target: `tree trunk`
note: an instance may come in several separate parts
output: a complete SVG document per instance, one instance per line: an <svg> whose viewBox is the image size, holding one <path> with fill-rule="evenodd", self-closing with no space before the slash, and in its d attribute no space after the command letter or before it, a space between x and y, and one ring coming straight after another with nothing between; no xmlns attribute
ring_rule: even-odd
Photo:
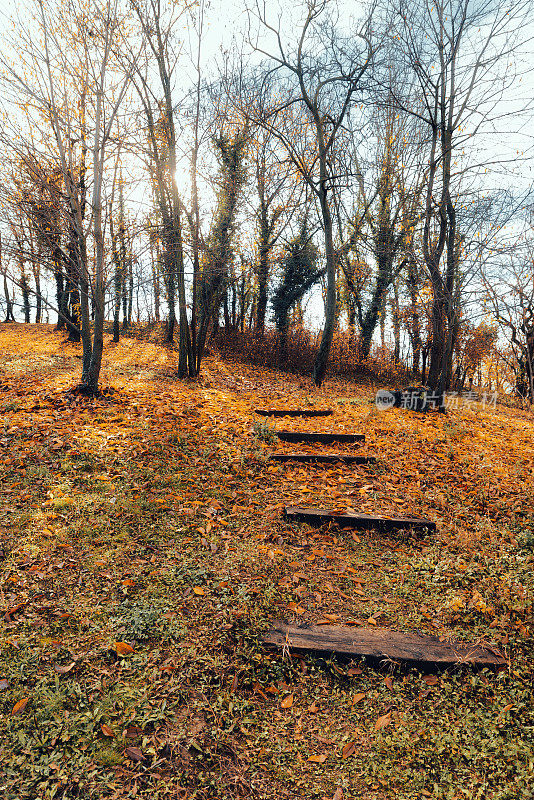
<svg viewBox="0 0 534 800"><path fill-rule="evenodd" d="M263 337L265 326L265 321L268 296L269 252L269 235L268 210L264 199L260 194L260 218L259 241L259 258L258 281L257 310L256 330Z"/></svg>
<svg viewBox="0 0 534 800"><path fill-rule="evenodd" d="M23 266L21 266L21 273L20 284L23 301L24 321L26 324L30 323L30 291L26 275Z"/></svg>
<svg viewBox="0 0 534 800"><path fill-rule="evenodd" d="M95 252L95 276L93 297L94 303L94 317L92 350L84 388L90 395L97 395L103 352L103 338L105 311L104 264L104 241L102 221L102 208L98 188L101 184L101 170L95 167L95 180L96 190L94 194L93 205Z"/></svg>
<svg viewBox="0 0 534 800"><path fill-rule="evenodd" d="M321 386L324 380L335 329L336 311L337 306L336 299L336 262L334 248L332 219L327 196L326 179L326 154L323 153L321 159L321 187L319 195L324 235L327 272L327 281L325 323L313 370L313 379L316 386Z"/></svg>
<svg viewBox="0 0 534 800"><path fill-rule="evenodd" d="M400 363L401 337L401 319L399 297L399 293L398 280L393 283L392 314L392 320L394 335L395 346L394 351L394 359L396 363Z"/></svg>

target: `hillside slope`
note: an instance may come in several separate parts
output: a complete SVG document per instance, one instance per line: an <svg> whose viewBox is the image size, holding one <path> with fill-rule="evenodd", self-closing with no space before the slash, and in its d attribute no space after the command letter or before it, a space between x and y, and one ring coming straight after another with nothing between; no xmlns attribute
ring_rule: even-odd
<svg viewBox="0 0 534 800"><path fill-rule="evenodd" d="M208 358L199 382L178 383L174 354L157 344L125 338L117 345L106 342L102 384L115 390L94 401L65 394L79 380L80 353L49 326L0 325L0 466L4 501L0 513L2 610L0 783L8 800L73 797L220 798L492 798L531 798L533 791L532 615L534 544L534 422L526 413L503 407L482 409L464 401L446 415L376 410L373 387L334 379L318 391L301 378ZM493 642L510 661L500 674L459 670L434 676L396 669L269 653L260 645L260 632L275 618L304 622L351 622ZM424 516L437 523L439 532L422 540L291 524L282 519L282 507L292 504ZM296 449L275 439L274 427L296 430L364 432L366 453L379 459L375 466L268 464L268 454ZM266 421L253 414L256 406L306 406L334 408L332 417ZM339 445L324 452L352 452L351 446Z"/></svg>

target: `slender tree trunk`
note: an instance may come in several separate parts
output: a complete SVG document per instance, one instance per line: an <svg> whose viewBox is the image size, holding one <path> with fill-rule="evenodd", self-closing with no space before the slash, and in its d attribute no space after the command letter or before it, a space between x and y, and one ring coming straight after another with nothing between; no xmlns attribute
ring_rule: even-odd
<svg viewBox="0 0 534 800"><path fill-rule="evenodd" d="M30 323L30 290L26 274L25 273L23 263L20 266L20 285L23 301L24 321L26 324Z"/></svg>
<svg viewBox="0 0 534 800"><path fill-rule="evenodd" d="M392 320L394 335L395 346L394 351L394 358L396 363L400 363L401 337L401 318L399 298L399 292L398 279L393 284L392 313Z"/></svg>
<svg viewBox="0 0 534 800"><path fill-rule="evenodd" d="M112 258L114 267L113 286L114 292L113 303L113 342L118 343L120 339L120 307L122 279L120 254L117 247L117 240L115 234L113 218L113 209L110 202L109 209L110 237L111 241Z"/></svg>
<svg viewBox="0 0 534 800"><path fill-rule="evenodd" d="M128 265L127 269L128 277L128 313L127 311L128 326L130 329L132 322L133 294L134 286L133 265L133 261L131 255L126 259Z"/></svg>
<svg viewBox="0 0 534 800"><path fill-rule="evenodd" d="M259 258L258 281L257 314L256 331L263 336L265 327L265 321L268 296L269 254L269 232L268 209L263 195L264 189L260 185L260 209L259 232Z"/></svg>
<svg viewBox="0 0 534 800"><path fill-rule="evenodd" d="M152 243L151 244L152 279L153 284L154 306L154 313L155 321L159 323L160 321L160 292L159 269L159 264L157 250L155 250Z"/></svg>
<svg viewBox="0 0 534 800"><path fill-rule="evenodd" d="M33 272L36 289L36 301L35 322L40 324L42 315L42 300L40 278L40 274L38 268L39 267L35 267Z"/></svg>
<svg viewBox="0 0 534 800"><path fill-rule="evenodd" d="M15 322L15 318L13 312L13 302L10 295L8 286L6 273L4 271L4 292L6 303L6 316L4 322Z"/></svg>
<svg viewBox="0 0 534 800"><path fill-rule="evenodd" d="M324 380L335 329L336 311L336 264L333 239L333 226L327 194L326 182L327 178L326 171L326 153L322 152L321 157L321 186L319 196L322 218L325 246L327 281L325 322L320 343L313 370L313 378L316 386L321 386Z"/></svg>
<svg viewBox="0 0 534 800"><path fill-rule="evenodd" d="M14 322L15 320L13 313L13 304L10 296L8 284L7 279L7 274L2 265L2 255L3 257L1 231L0 234L0 268L2 268L3 277L4 285L4 293L6 304L6 316L4 322Z"/></svg>
<svg viewBox="0 0 534 800"><path fill-rule="evenodd" d="M95 244L95 276L93 297L94 301L94 317L92 350L84 388L92 395L97 395L103 352L103 336L105 316L104 262L104 241L102 219L102 209L98 187L101 183L102 176L99 168L95 168L96 196L93 200L94 236Z"/></svg>
<svg viewBox="0 0 534 800"><path fill-rule="evenodd" d="M422 345L421 332L421 325L417 302L417 280L416 265L413 259L410 258L408 262L408 269L407 284L410 301L410 309L409 314L410 324L409 326L413 357L412 362L412 370L415 376L419 371Z"/></svg>

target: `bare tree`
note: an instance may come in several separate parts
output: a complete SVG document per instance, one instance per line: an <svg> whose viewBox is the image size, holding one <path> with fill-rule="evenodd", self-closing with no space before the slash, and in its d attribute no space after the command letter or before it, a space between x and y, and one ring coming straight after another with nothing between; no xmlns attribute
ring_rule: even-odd
<svg viewBox="0 0 534 800"><path fill-rule="evenodd" d="M335 4L329 0L307 0L302 5L304 16L300 21L279 19L272 23L264 7L258 3L251 12L250 38L253 36L252 19L259 23L259 33L252 43L255 51L265 57L266 61L250 85L247 97L237 98L240 105L245 101L248 115L281 142L294 166L318 203L323 232L327 282L324 327L313 370L314 382L320 386L324 380L336 322L336 285L337 263L334 239L334 216L335 194L347 176L339 173L336 155L346 134L345 123L365 91L364 77L370 72L377 47L372 35L371 10L361 25L351 27L350 33L343 34L336 26L334 20Z"/></svg>
<svg viewBox="0 0 534 800"><path fill-rule="evenodd" d="M514 360L513 367L516 377L515 392L534 404L534 245L531 240L521 241L521 247L516 247L514 252L502 256L497 253L482 266L481 275L484 294L493 316L510 345Z"/></svg>
<svg viewBox="0 0 534 800"><path fill-rule="evenodd" d="M452 375L452 359L459 326L458 285L462 232L458 226L458 212L462 205L462 184L470 172L484 172L498 161L502 169L504 158L475 150L474 142L482 143L482 134L492 134L493 146L500 144L499 123L525 108L519 102L514 110L504 104L517 76L517 54L525 40L525 27L531 7L529 0L439 0L418 0L409 4L403 1L396 6L398 22L393 29L398 55L415 78L411 94L397 93L396 100L400 110L418 117L428 128L428 177L424 207L422 245L424 261L432 286L432 337L428 383L439 394L449 388Z"/></svg>
<svg viewBox="0 0 534 800"><path fill-rule="evenodd" d="M74 0L66 5L33 0L33 13L20 20L15 45L20 61L14 66L5 57L1 59L4 70L4 87L12 104L31 109L48 128L47 135L41 136L40 146L53 151L57 160L62 180L62 189L71 214L73 239L71 243L80 287L81 336L83 347L81 390L92 395L97 392L102 358L106 281L105 212L104 193L106 168L119 109L129 86L130 76L120 76L113 65L113 47L122 23L119 0L90 0L84 3ZM95 314L91 325L90 300ZM29 149L30 139L25 139L25 150Z"/></svg>

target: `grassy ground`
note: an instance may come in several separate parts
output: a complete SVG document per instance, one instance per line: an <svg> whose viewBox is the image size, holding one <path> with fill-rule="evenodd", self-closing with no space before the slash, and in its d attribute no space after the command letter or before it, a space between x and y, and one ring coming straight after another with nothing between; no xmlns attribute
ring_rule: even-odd
<svg viewBox="0 0 534 800"><path fill-rule="evenodd" d="M0 661L0 787L6 800L45 798L313 798L526 800L534 795L532 653L532 612L534 545L534 449L532 416L503 407L484 410L464 405L446 415L418 415L406 411L377 412L372 400L376 387L332 380L319 392L302 379L208 359L199 383L177 383L174 355L152 343L126 339L107 348L102 382L116 390L98 401L70 398L64 393L79 378L80 352L47 326L0 325L0 463L2 483L0 599L3 615ZM260 643L261 632L273 618L304 621L325 619L452 635L465 641L492 640L509 658L502 672L460 670L429 676L384 663L381 668L267 652ZM271 423L261 425L252 411L257 405L332 405L333 418L279 422L285 427L366 432L366 452L380 458L378 466L325 469L266 464L268 453L296 446L276 444ZM283 505L304 499L309 504L424 515L438 522L439 533L422 541L287 524L280 515Z"/></svg>

